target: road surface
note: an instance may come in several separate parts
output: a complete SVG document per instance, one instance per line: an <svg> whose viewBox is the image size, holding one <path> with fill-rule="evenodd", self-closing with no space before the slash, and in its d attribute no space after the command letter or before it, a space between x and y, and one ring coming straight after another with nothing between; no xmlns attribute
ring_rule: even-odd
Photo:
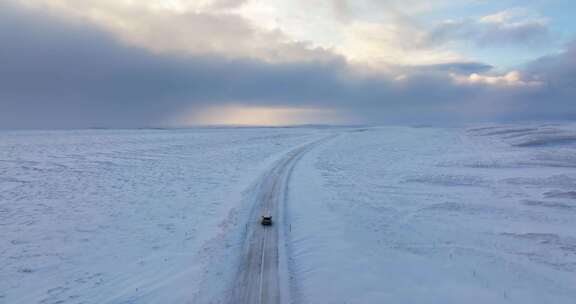
<svg viewBox="0 0 576 304"><path fill-rule="evenodd" d="M254 196L255 204L250 216L245 242L243 247L242 260L232 295L230 303L259 304L289 303L289 286L285 252L285 235L289 225L286 221L284 209L287 198L287 191L291 174L298 160L308 151L318 144L333 137L332 135L297 148L291 151L273 165L262 177L257 184ZM260 226L260 219L263 214L271 215L273 220L273 226Z"/></svg>

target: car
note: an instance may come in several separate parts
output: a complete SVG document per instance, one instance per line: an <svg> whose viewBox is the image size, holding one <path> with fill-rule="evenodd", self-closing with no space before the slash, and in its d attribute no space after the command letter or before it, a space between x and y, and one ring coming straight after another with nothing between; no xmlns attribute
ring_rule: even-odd
<svg viewBox="0 0 576 304"><path fill-rule="evenodd" d="M265 226L269 226L272 225L272 216L266 215L268 216L262 216L261 223L261 225Z"/></svg>

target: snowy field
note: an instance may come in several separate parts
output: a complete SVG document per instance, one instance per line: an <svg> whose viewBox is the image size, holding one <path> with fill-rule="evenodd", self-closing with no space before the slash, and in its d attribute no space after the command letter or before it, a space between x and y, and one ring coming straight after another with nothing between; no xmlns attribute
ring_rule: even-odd
<svg viewBox="0 0 576 304"><path fill-rule="evenodd" d="M222 269L231 271L230 259L223 255L235 252L222 249L233 245L237 230L237 217L243 213L241 193L272 158L293 147L317 138L322 131L301 129L208 129L167 131L158 130L122 131L94 130L90 131L6 132L0 134L0 303L200 303L219 296L227 286Z"/></svg>
<svg viewBox="0 0 576 304"><path fill-rule="evenodd" d="M466 303L576 303L576 128L572 126L500 126L467 129L399 128L377 128L345 134L307 155L301 162L295 173L290 202L292 267L298 303Z"/></svg>
<svg viewBox="0 0 576 304"><path fill-rule="evenodd" d="M374 128L261 128L166 130L7 131L0 133L0 303L219 303L225 300L239 265L238 255L251 202L245 192L276 160L303 145L329 137L304 155L298 162L291 177L285 218L289 224L286 240L292 301L299 303L575 303L576 292L576 125L504 125L455 128L378 127Z"/></svg>

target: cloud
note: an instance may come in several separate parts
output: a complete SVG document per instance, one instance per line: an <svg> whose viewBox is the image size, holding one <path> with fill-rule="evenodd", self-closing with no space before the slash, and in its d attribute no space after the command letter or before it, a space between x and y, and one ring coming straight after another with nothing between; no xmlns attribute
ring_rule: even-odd
<svg viewBox="0 0 576 304"><path fill-rule="evenodd" d="M541 82L542 86L536 91L531 94L521 96L517 99L517 103L520 110L515 117L525 115L537 120L547 116L549 119L560 118L572 120L576 119L576 84L576 40L568 45L564 51L558 54L546 56L529 63L524 69L524 73L530 76L531 80Z"/></svg>
<svg viewBox="0 0 576 304"><path fill-rule="evenodd" d="M210 8L215 9L225 9L225 10L238 8L245 4L249 0L215 0L210 4Z"/></svg>
<svg viewBox="0 0 576 304"><path fill-rule="evenodd" d="M241 15L252 23L271 29L279 29L294 41L309 41L310 45L318 46L332 51L354 63L375 66L384 71L388 65L401 64L431 64L470 60L452 50L432 45L424 48L420 43L427 30L417 19L424 13L438 7L443 7L452 2L445 0L424 1L416 0L403 1L395 0L365 0L361 1L339 0L330 0L260 1L249 1L241 10ZM473 0L463 0L468 2Z"/></svg>
<svg viewBox="0 0 576 304"><path fill-rule="evenodd" d="M427 34L423 40L423 45L439 45L457 41L469 41L480 47L526 46L538 46L555 41L545 19L538 17L530 16L525 10L507 10L495 14L482 17L477 19L447 20L437 25Z"/></svg>
<svg viewBox="0 0 576 304"><path fill-rule="evenodd" d="M332 60L336 56L355 63L377 66L383 70L394 64L414 65L418 64L425 65L472 60L453 49L446 47L445 42L469 36L469 26L458 28L446 25L437 27L435 33L428 33L428 29L418 19L423 13L455 4L447 0L421 1L377 0L355 1L346 0L274 1L248 0L141 0L137 1L115 0L6 0L10 2L23 2L29 7L53 13L65 18L78 18L120 38L122 42L158 53L182 53L198 56L213 55L236 59L248 58L272 62L288 62ZM494 39L507 40L496 35L500 30L477 34L484 44L490 44ZM513 31L515 36L524 37L521 31L532 32L523 24ZM508 21L513 19L502 14L499 19ZM494 20L499 17L485 17L486 20ZM467 4L475 0L463 0Z"/></svg>
<svg viewBox="0 0 576 304"><path fill-rule="evenodd" d="M485 63L477 62L452 62L450 63L437 64L427 65L423 65L415 67L417 69L421 71L440 71L461 74L484 73L490 71L494 67Z"/></svg>
<svg viewBox="0 0 576 304"><path fill-rule="evenodd" d="M195 1L175 0L171 1L157 0L124 1L112 0L21 0L29 7L51 12L65 18L77 18L89 23L120 38L124 43L148 49L158 53L181 53L195 55L216 55L231 58L251 58L272 62L309 61L320 61L335 55L329 51L302 40L294 40L278 29L266 29L240 15L232 11L242 6L248 1L242 0L209 0ZM14 2L19 0L7 0Z"/></svg>
<svg viewBox="0 0 576 304"><path fill-rule="evenodd" d="M518 71L514 70L509 72L502 75L482 75L477 73L473 73L465 76L461 75L453 75L454 78L457 83L468 84L484 84L496 86L541 86L542 82L535 80L528 80Z"/></svg>
<svg viewBox="0 0 576 304"><path fill-rule="evenodd" d="M556 55L551 55L540 58L528 64L526 70L533 78L544 82L551 88L566 90L576 89L576 40L568 45L564 51Z"/></svg>
<svg viewBox="0 0 576 304"><path fill-rule="evenodd" d="M528 63L519 70L511 72L500 77L496 75L488 76L499 82L495 85L487 84L488 86L484 93L476 96L480 101L473 99L468 100L466 108L470 111L474 111L475 107L480 112L491 109L490 118L502 121L525 120L546 120L550 121L561 120L568 120L573 121L576 117L576 73L576 40L567 46L565 50L557 54L542 57ZM484 80L470 84L477 87ZM501 85L511 81L514 85Z"/></svg>
<svg viewBox="0 0 576 304"><path fill-rule="evenodd" d="M426 1L418 0L365 0L361 1L347 0L332 0L324 1L321 2L329 2L335 15L346 17L342 21L348 21L352 19L361 19L367 13L383 15L388 17L393 16L399 17L400 16L406 17L413 16L439 9L454 4L452 0L430 0ZM460 0L460 4L473 3L477 0ZM310 0L300 0L304 2L311 3ZM319 1L311 1L315 4Z"/></svg>
<svg viewBox="0 0 576 304"><path fill-rule="evenodd" d="M321 61L270 62L265 60L226 57L218 54L209 55L161 53L127 45L109 33L76 19L46 14L4 3L0 15L0 115L0 128L77 128L98 126L111 127L133 127L171 125L183 120L182 113L189 113L193 123L195 114L220 108L279 109L287 113L295 113L293 109L310 116L318 115L337 116L339 122L388 123L448 122L477 120L534 118L563 118L576 113L572 100L576 97L572 84L575 78L574 47L569 47L564 53L539 59L520 71L519 81L542 81L547 77L551 84L540 86L501 86L483 82L458 83L452 74L467 75L471 73L493 78L489 65L472 62L457 62L419 67L399 65L398 72L403 74L361 73L339 56L330 56Z"/></svg>
<svg viewBox="0 0 576 304"><path fill-rule="evenodd" d="M421 29L410 24L401 22L397 23L363 22L358 21L348 25L342 30L343 36L341 44L334 49L352 62L365 63L384 66L391 65L426 65L447 63L466 60L460 55L450 50L433 47L427 47L423 48L418 45L421 38L424 33Z"/></svg>
<svg viewBox="0 0 576 304"><path fill-rule="evenodd" d="M426 109L432 109L435 102L420 106L418 100L425 98L417 93L423 90L434 91L427 96L446 96L438 99L453 100L456 93L465 96L458 87L438 89L441 80L434 78L408 79L399 84L383 75L371 76L359 76L351 72L345 61L337 59L331 61L313 62L271 63L259 60L233 59L220 56L202 56L158 54L139 48L129 47L117 41L113 36L72 19L62 21L53 16L49 17L34 10L25 10L14 8L0 11L0 39L3 43L0 64L3 68L0 72L0 128L41 127L76 127L109 126L123 127L146 126L168 123L182 112L235 104L253 107L310 108L342 111L351 117L356 116L384 121L395 116L394 112L411 106L415 116L426 114ZM376 109L380 115L373 116ZM437 88L430 87L434 82Z"/></svg>

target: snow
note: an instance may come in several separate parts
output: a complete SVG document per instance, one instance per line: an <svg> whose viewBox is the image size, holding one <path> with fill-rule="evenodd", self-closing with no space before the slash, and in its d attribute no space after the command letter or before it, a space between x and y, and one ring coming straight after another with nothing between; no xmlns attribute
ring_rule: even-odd
<svg viewBox="0 0 576 304"><path fill-rule="evenodd" d="M216 300L227 287L235 266L227 263L232 252L226 250L239 236L236 232L243 209L242 193L269 162L291 148L317 137L317 130L301 129L241 129L37 131L0 132L0 303L203 303Z"/></svg>
<svg viewBox="0 0 576 304"><path fill-rule="evenodd" d="M292 227L289 245L294 291L300 303L573 303L576 298L576 185L574 125L541 126L537 125L521 126L501 125L458 129L386 127L341 134L338 138L305 156L296 168L290 192L289 214Z"/></svg>
<svg viewBox="0 0 576 304"><path fill-rule="evenodd" d="M276 162L295 149L323 138L329 138L307 151L296 164L289 183L282 235L286 247L279 250L289 259L281 281L290 279L290 298L296 303L574 303L576 278L576 128L574 124L484 125L465 128L401 127L339 128L227 128L172 130L5 131L0 133L0 303L222 303L232 288L247 227L255 185Z"/></svg>

